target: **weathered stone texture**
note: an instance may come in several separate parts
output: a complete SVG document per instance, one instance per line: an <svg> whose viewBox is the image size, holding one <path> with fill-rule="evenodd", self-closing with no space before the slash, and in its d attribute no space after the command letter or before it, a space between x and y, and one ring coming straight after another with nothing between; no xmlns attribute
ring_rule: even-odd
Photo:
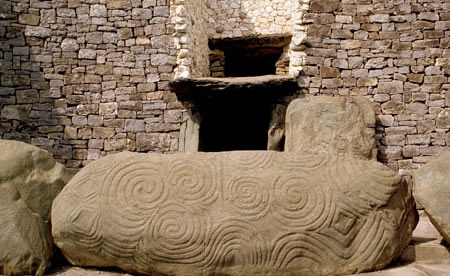
<svg viewBox="0 0 450 276"><path fill-rule="evenodd" d="M288 106L286 117L286 128L285 151L290 152L306 152L318 154L327 154L350 157L365 160L376 159L375 136L375 113L369 101L363 98L357 99L352 103L347 102L345 98L321 96L313 96L295 100Z"/></svg>
<svg viewBox="0 0 450 276"><path fill-rule="evenodd" d="M325 275L344 274L382 268L402 252L408 244L417 221L413 200L407 184L392 170L377 162L348 159L327 155L313 155L293 153L259 152L192 153L166 155L158 154L141 154L125 152L105 157L88 165L79 172L57 197L52 208L52 230L56 243L71 263L86 266L118 267L127 271L148 274L194 275L215 274L240 275Z"/></svg>
<svg viewBox="0 0 450 276"><path fill-rule="evenodd" d="M164 120L181 121L183 113L176 104L176 97L168 97L168 81L172 78L176 52L173 40L173 23L169 19L169 1L133 0L92 1L64 0L59 1L32 1L27 4L22 1L5 1L10 4L2 10L0 26L0 126L0 139L17 139L38 145L50 151L57 160L71 167L80 167L88 163L87 159L90 146L99 151L91 154L91 158L103 156L110 152L124 149L135 150L137 133L145 133L157 126L171 138L158 145L158 152L177 151L177 144L173 138L179 130L179 125L164 126ZM143 108L148 104L152 104L156 99L162 103L150 111ZM129 102L140 102L131 107Z"/></svg>
<svg viewBox="0 0 450 276"><path fill-rule="evenodd" d="M36 147L21 142L0 140L0 214L0 249L0 275L43 275L46 269L50 267L54 249L53 239L51 235L50 216L51 207L53 200L59 192L70 179L73 174L62 165L56 162L49 153Z"/></svg>
<svg viewBox="0 0 450 276"><path fill-rule="evenodd" d="M307 33L305 42L308 44L305 70L300 77L302 93L317 95L321 94L350 97L363 96L372 101L379 123L376 128L376 136L379 143L379 157L393 168L399 168L401 175L411 178L412 173L423 161L425 155L434 154L444 151L450 146L445 138L450 129L450 121L448 117L450 80L448 72L449 43L448 38L450 23L446 1L440 0L429 4L415 1L399 1L395 2L370 0L363 3L356 1L325 1L318 0L310 2L310 8L304 15ZM403 127L408 127L408 133L391 133ZM330 81L328 72L333 72L333 81ZM411 164L407 167L401 166L406 163ZM416 149L414 145L419 145L420 149Z"/></svg>
<svg viewBox="0 0 450 276"><path fill-rule="evenodd" d="M446 152L424 165L414 173L414 195L419 204L423 207L425 211L428 215L432 223L448 243L450 243L450 205L449 201L450 187L450 152Z"/></svg>

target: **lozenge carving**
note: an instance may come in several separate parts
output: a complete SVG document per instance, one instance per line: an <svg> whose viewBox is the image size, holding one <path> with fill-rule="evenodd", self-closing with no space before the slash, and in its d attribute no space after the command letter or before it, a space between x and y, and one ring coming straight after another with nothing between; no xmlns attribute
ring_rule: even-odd
<svg viewBox="0 0 450 276"><path fill-rule="evenodd" d="M381 268L395 258L409 242L416 222L413 202L409 189L394 172L385 166L375 162L314 155L300 155L296 153L262 152L195 153L166 155L129 153L125 152L103 158L88 165L78 173L55 200L52 211L53 234L57 245L71 262L77 265L118 267L128 271L147 274L156 273L175 275L198 275L220 273L232 275L249 275L257 273L271 275L307 275L342 274Z"/></svg>

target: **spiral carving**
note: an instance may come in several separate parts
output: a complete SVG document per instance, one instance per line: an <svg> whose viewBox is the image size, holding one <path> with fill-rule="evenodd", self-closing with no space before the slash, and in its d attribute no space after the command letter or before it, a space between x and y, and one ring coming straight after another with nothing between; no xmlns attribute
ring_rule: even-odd
<svg viewBox="0 0 450 276"><path fill-rule="evenodd" d="M217 168L213 165L209 163L197 160L185 159L178 159L171 162L169 173L169 182L175 196L179 198L184 202L192 204L209 204L215 201L218 195L218 186L217 181L219 178L217 175Z"/></svg>
<svg viewBox="0 0 450 276"><path fill-rule="evenodd" d="M274 202L271 206L273 215L280 221L282 226L293 227L303 227L309 229L316 229L327 220L331 208L328 205L331 200L330 193L323 191L322 187L316 183L312 183L304 175L296 174L290 174L278 178L274 183L273 193L275 198Z"/></svg>
<svg viewBox="0 0 450 276"><path fill-rule="evenodd" d="M207 241L205 254L204 267L206 271L217 271L231 266L252 267L261 267L265 265L269 257L267 244L259 232L255 227L243 220L233 219L226 219L216 223Z"/></svg>
<svg viewBox="0 0 450 276"><path fill-rule="evenodd" d="M257 177L247 176L238 176L228 181L226 199L233 208L233 210L247 219L252 220L257 220L266 215L268 211L269 199L268 189L265 186L265 181Z"/></svg>
<svg viewBox="0 0 450 276"><path fill-rule="evenodd" d="M245 169L260 168L267 168L271 166L274 158L274 153L272 152L252 151L254 152L248 152L244 155L239 154L238 157L237 161L237 165L241 168Z"/></svg>
<svg viewBox="0 0 450 276"><path fill-rule="evenodd" d="M168 194L168 190L165 184L164 171L159 162L155 162L149 161L144 158L136 158L131 161L123 162L111 169L104 183L103 188L102 207L104 211L117 226L115 230L124 235L136 235L141 232L145 224L146 218L150 212L164 202ZM104 230L109 232L109 229Z"/></svg>
<svg viewBox="0 0 450 276"><path fill-rule="evenodd" d="M197 211L187 205L174 202L167 202L153 214L149 220L145 230L142 243L138 245L138 252L143 253L138 255L145 255L150 262L165 262L175 264L189 264L195 267L201 267L204 256L204 245L207 238L211 223L208 217L198 215Z"/></svg>

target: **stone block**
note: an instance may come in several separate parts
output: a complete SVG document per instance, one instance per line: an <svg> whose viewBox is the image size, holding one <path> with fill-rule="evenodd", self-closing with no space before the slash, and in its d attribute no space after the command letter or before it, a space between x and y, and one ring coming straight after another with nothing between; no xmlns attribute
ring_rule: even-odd
<svg viewBox="0 0 450 276"><path fill-rule="evenodd" d="M105 3L107 3L107 8L110 9L127 9L131 8L131 0L109 0Z"/></svg>
<svg viewBox="0 0 450 276"><path fill-rule="evenodd" d="M100 103L99 108L99 114L102 115L117 115L118 109L118 103Z"/></svg>
<svg viewBox="0 0 450 276"><path fill-rule="evenodd" d="M313 12L317 12L321 13L332 12L339 10L341 7L341 1L337 0L312 0L310 4L310 11Z"/></svg>
<svg viewBox="0 0 450 276"><path fill-rule="evenodd" d="M81 59L96 59L97 53L97 51L93 49L80 49L78 53L78 58Z"/></svg>
<svg viewBox="0 0 450 276"><path fill-rule="evenodd" d="M376 162L340 158L327 155L267 152L242 152L175 154L140 154L125 152L108 156L90 163L77 174L55 201L52 211L52 232L58 245L72 264L83 266L117 267L132 273L148 274L196 275L213 274L240 275L286 275L295 274L308 275L347 274L380 268L390 263L409 244L417 219L413 198L407 184L394 171Z"/></svg>
<svg viewBox="0 0 450 276"><path fill-rule="evenodd" d="M95 4L90 6L90 17L107 17L107 10L105 5L97 4Z"/></svg>
<svg viewBox="0 0 450 276"><path fill-rule="evenodd" d="M427 105L417 102L413 102L415 103L408 104L406 107L406 114L415 114L424 115L428 113L428 109Z"/></svg>
<svg viewBox="0 0 450 276"><path fill-rule="evenodd" d="M120 28L120 30L119 28L117 32L118 34L118 38L124 40L131 38L133 35L132 29L130 28Z"/></svg>
<svg viewBox="0 0 450 276"><path fill-rule="evenodd" d="M338 68L328 67L321 67L320 70L320 76L323 78L339 78L340 76L340 71Z"/></svg>
<svg viewBox="0 0 450 276"><path fill-rule="evenodd" d="M144 120L130 119L126 119L125 122L125 131L128 132L144 132L145 130L145 125Z"/></svg>
<svg viewBox="0 0 450 276"><path fill-rule="evenodd" d="M286 115L285 151L290 152L312 152L343 156L349 156L360 159L372 159L376 158L375 149L374 129L368 128L375 126L375 113L370 103L361 99L352 103L347 102L344 98L339 98L322 96L293 100L288 107Z"/></svg>
<svg viewBox="0 0 450 276"><path fill-rule="evenodd" d="M135 20L147 20L152 19L153 15L152 9L150 8L145 9L141 8L134 8L132 11L132 18Z"/></svg>
<svg viewBox="0 0 450 276"><path fill-rule="evenodd" d="M436 128L445 129L449 129L450 127L450 108L446 108L448 109L445 109L441 112L440 112L436 121Z"/></svg>
<svg viewBox="0 0 450 276"><path fill-rule="evenodd" d="M66 38L62 41L61 46L62 51L76 51L79 49L79 45L76 39L72 38Z"/></svg>
<svg viewBox="0 0 450 276"><path fill-rule="evenodd" d="M52 30L48 28L36 26L26 26L25 31L25 33L24 31L26 37L31 37L46 38L51 36L52 32Z"/></svg>
<svg viewBox="0 0 450 276"><path fill-rule="evenodd" d="M403 93L404 89L403 82L398 80L393 80L395 81L385 82L379 82L378 85L377 89L378 93L393 94L399 94Z"/></svg>
<svg viewBox="0 0 450 276"><path fill-rule="evenodd" d="M378 80L377 78L373 78L363 77L364 78L359 78L357 82L357 86L360 87L372 87L377 86L378 82Z"/></svg>
<svg viewBox="0 0 450 276"><path fill-rule="evenodd" d="M94 127L93 130L92 137L95 139L103 139L112 138L116 133L115 128L107 127Z"/></svg>
<svg viewBox="0 0 450 276"><path fill-rule="evenodd" d="M379 115L377 116L377 120L382 126L386 126L388 127L393 126L394 122L394 117L391 115Z"/></svg>
<svg viewBox="0 0 450 276"><path fill-rule="evenodd" d="M40 20L40 16L39 15L29 14L20 14L19 17L19 22L20 24L36 26L39 25Z"/></svg>
<svg viewBox="0 0 450 276"><path fill-rule="evenodd" d="M31 105L7 105L2 107L0 118L4 119L15 120L27 120L31 109Z"/></svg>
<svg viewBox="0 0 450 276"><path fill-rule="evenodd" d="M168 134L158 133L137 133L136 138L136 147L137 151L154 151L159 152L166 151L169 149L170 145L170 137Z"/></svg>
<svg viewBox="0 0 450 276"><path fill-rule="evenodd" d="M39 94L37 90L33 89L29 89L25 90L17 90L16 93L17 103L20 104L35 103L39 102Z"/></svg>
<svg viewBox="0 0 450 276"><path fill-rule="evenodd" d="M397 101L391 101L393 100L386 102L381 105L381 108L383 112L383 114L389 115L390 114L400 114L404 113L405 109L405 105L403 102Z"/></svg>
<svg viewBox="0 0 450 276"><path fill-rule="evenodd" d="M389 21L389 14L377 14L369 16L369 22L372 23L388 23Z"/></svg>
<svg viewBox="0 0 450 276"><path fill-rule="evenodd" d="M30 76L28 75L23 75L17 74L13 75L7 74L2 74L1 77L1 82L2 86L26 86L30 84Z"/></svg>

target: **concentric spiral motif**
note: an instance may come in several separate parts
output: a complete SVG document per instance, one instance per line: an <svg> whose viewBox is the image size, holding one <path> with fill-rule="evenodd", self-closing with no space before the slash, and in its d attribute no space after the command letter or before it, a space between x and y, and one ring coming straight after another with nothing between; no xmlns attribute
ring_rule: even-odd
<svg viewBox="0 0 450 276"><path fill-rule="evenodd" d="M188 264L194 267L201 267L204 258L205 244L211 223L208 217L202 215L187 205L169 201L154 212L149 220L144 232L143 241L137 246L138 256L146 256L139 262L152 263L164 262L174 264Z"/></svg>
<svg viewBox="0 0 450 276"><path fill-rule="evenodd" d="M275 199L271 206L272 213L280 222L282 226L293 227L303 227L310 230L318 228L326 221L331 210L329 204L331 200L330 192L324 192L321 186L302 175L296 174L290 174L278 178L274 183L274 187L273 192Z"/></svg>
<svg viewBox="0 0 450 276"><path fill-rule="evenodd" d="M265 181L257 177L247 176L236 176L229 181L226 189L226 199L233 208L234 211L245 218L251 220L257 220L267 214L269 203L269 196Z"/></svg>
<svg viewBox="0 0 450 276"><path fill-rule="evenodd" d="M114 229L119 235L130 236L138 235L142 230L146 220L151 211L165 201L168 194L168 190L163 177L165 173L160 162L150 161L144 156L138 156L138 157L119 164L111 169L104 183L103 188L102 207L105 211L104 212L114 223L116 228ZM110 229L105 229L105 231L110 231Z"/></svg>
<svg viewBox="0 0 450 276"><path fill-rule="evenodd" d="M259 168L266 168L270 167L273 161L275 152L254 151L252 152L245 152L245 154L236 154L237 158L238 157L236 165L240 168L244 169ZM233 157L233 155L230 156Z"/></svg>
<svg viewBox="0 0 450 276"><path fill-rule="evenodd" d="M182 202L193 204L210 204L216 200L219 192L217 182L219 178L217 169L214 163L204 162L197 160L180 158L180 159L175 160L170 164L169 177L169 184L173 190L173 195L181 199Z"/></svg>

